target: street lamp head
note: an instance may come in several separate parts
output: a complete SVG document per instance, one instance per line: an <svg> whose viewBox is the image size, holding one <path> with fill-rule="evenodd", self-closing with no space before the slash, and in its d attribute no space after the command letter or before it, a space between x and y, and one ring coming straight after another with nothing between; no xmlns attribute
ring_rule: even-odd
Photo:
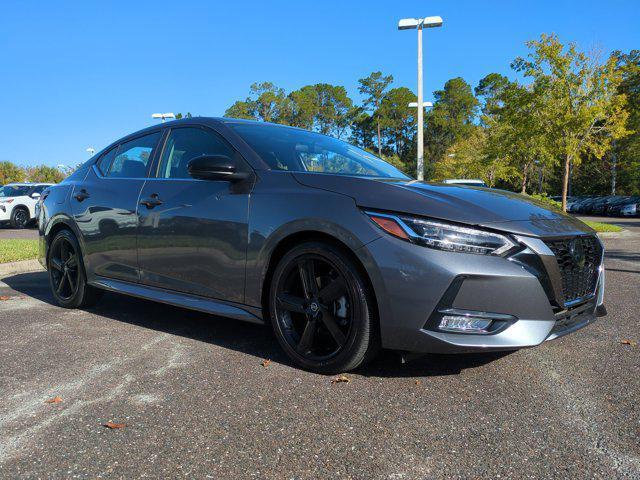
<svg viewBox="0 0 640 480"><path fill-rule="evenodd" d="M160 118L163 124L167 118L171 118L175 119L176 118L174 114L174 113L169 112L167 113L156 113L152 114L152 118L156 119Z"/></svg>
<svg viewBox="0 0 640 480"><path fill-rule="evenodd" d="M423 27L426 28L432 28L441 27L443 24L443 19L439 16L431 16L423 19Z"/></svg>
<svg viewBox="0 0 640 480"><path fill-rule="evenodd" d="M443 24L443 19L439 16L429 16L431 17L419 18L420 19L413 18L409 18L401 19L398 23L398 30L414 29L419 27L424 28L430 28L441 27Z"/></svg>
<svg viewBox="0 0 640 480"><path fill-rule="evenodd" d="M419 19L411 18L407 18L405 19L401 19L398 23L398 29L400 30L413 29L417 27L419 25L420 21Z"/></svg>

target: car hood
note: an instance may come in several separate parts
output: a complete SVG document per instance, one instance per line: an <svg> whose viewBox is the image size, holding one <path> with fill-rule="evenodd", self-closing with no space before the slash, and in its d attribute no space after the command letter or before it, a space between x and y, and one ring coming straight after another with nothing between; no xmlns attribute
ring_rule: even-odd
<svg viewBox="0 0 640 480"><path fill-rule="evenodd" d="M547 208L542 203L519 194L494 189L447 184L428 183L405 179L385 179L312 173L292 173L297 181L306 186L351 196L359 207L412 214L499 230L516 234L543 237L593 233L592 229L582 222L564 213Z"/></svg>

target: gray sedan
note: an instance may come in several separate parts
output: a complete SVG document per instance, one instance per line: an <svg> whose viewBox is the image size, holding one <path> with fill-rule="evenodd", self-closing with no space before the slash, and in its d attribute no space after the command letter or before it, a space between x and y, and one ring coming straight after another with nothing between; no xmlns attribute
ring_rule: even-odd
<svg viewBox="0 0 640 480"><path fill-rule="evenodd" d="M323 373L346 371L361 366L383 348L412 352L462 352L515 349L533 346L584 327L604 313L603 246L587 225L517 194L477 187L416 182L374 155L337 139L296 128L231 119L189 118L152 127L120 139L97 154L63 182L44 191L40 216L41 263L48 269L51 287L58 304L70 308L88 307L107 290L271 326L284 351L301 367Z"/></svg>

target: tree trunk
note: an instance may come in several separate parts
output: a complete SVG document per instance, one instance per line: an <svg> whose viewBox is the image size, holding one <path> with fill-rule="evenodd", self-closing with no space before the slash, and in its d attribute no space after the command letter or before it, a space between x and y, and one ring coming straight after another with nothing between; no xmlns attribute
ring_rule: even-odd
<svg viewBox="0 0 640 480"><path fill-rule="evenodd" d="M380 122L378 118L377 125L377 138L378 152L378 156L381 157L382 157L381 150L381 131Z"/></svg>
<svg viewBox="0 0 640 480"><path fill-rule="evenodd" d="M528 166L525 166L523 169L523 175L521 193L523 194L527 193L526 192L527 174Z"/></svg>
<svg viewBox="0 0 640 480"><path fill-rule="evenodd" d="M617 170L617 158L615 150L613 150L612 153L611 175L611 195L615 195L616 193Z"/></svg>
<svg viewBox="0 0 640 480"><path fill-rule="evenodd" d="M571 157L569 163L569 172L568 181L567 192L567 196L571 196L572 194L573 180L573 172L574 168L573 161L573 157Z"/></svg>
<svg viewBox="0 0 640 480"><path fill-rule="evenodd" d="M571 162L572 158L571 155L567 154L565 160L562 189L562 210L566 213L567 197L568 187L569 181Z"/></svg>

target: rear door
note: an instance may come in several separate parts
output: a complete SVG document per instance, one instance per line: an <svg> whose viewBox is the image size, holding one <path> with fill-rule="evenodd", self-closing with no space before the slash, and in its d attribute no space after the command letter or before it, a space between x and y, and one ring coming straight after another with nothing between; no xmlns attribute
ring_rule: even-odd
<svg viewBox="0 0 640 480"><path fill-rule="evenodd" d="M138 208L139 221L138 254L142 283L167 289L237 302L244 301L244 280L246 256L250 181L236 183L220 180L198 180L190 177L187 170L189 160L202 155L226 155L236 160L239 169L249 168L240 156L222 136L208 127L194 125L170 129L168 133L155 177L148 180L141 193Z"/></svg>
<svg viewBox="0 0 640 480"><path fill-rule="evenodd" d="M106 152L89 171L83 182L75 186L71 196L72 211L83 238L85 263L89 280L95 275L135 282L139 281L136 243L138 222L136 212L139 194L146 179L162 133L158 131L126 141Z"/></svg>

